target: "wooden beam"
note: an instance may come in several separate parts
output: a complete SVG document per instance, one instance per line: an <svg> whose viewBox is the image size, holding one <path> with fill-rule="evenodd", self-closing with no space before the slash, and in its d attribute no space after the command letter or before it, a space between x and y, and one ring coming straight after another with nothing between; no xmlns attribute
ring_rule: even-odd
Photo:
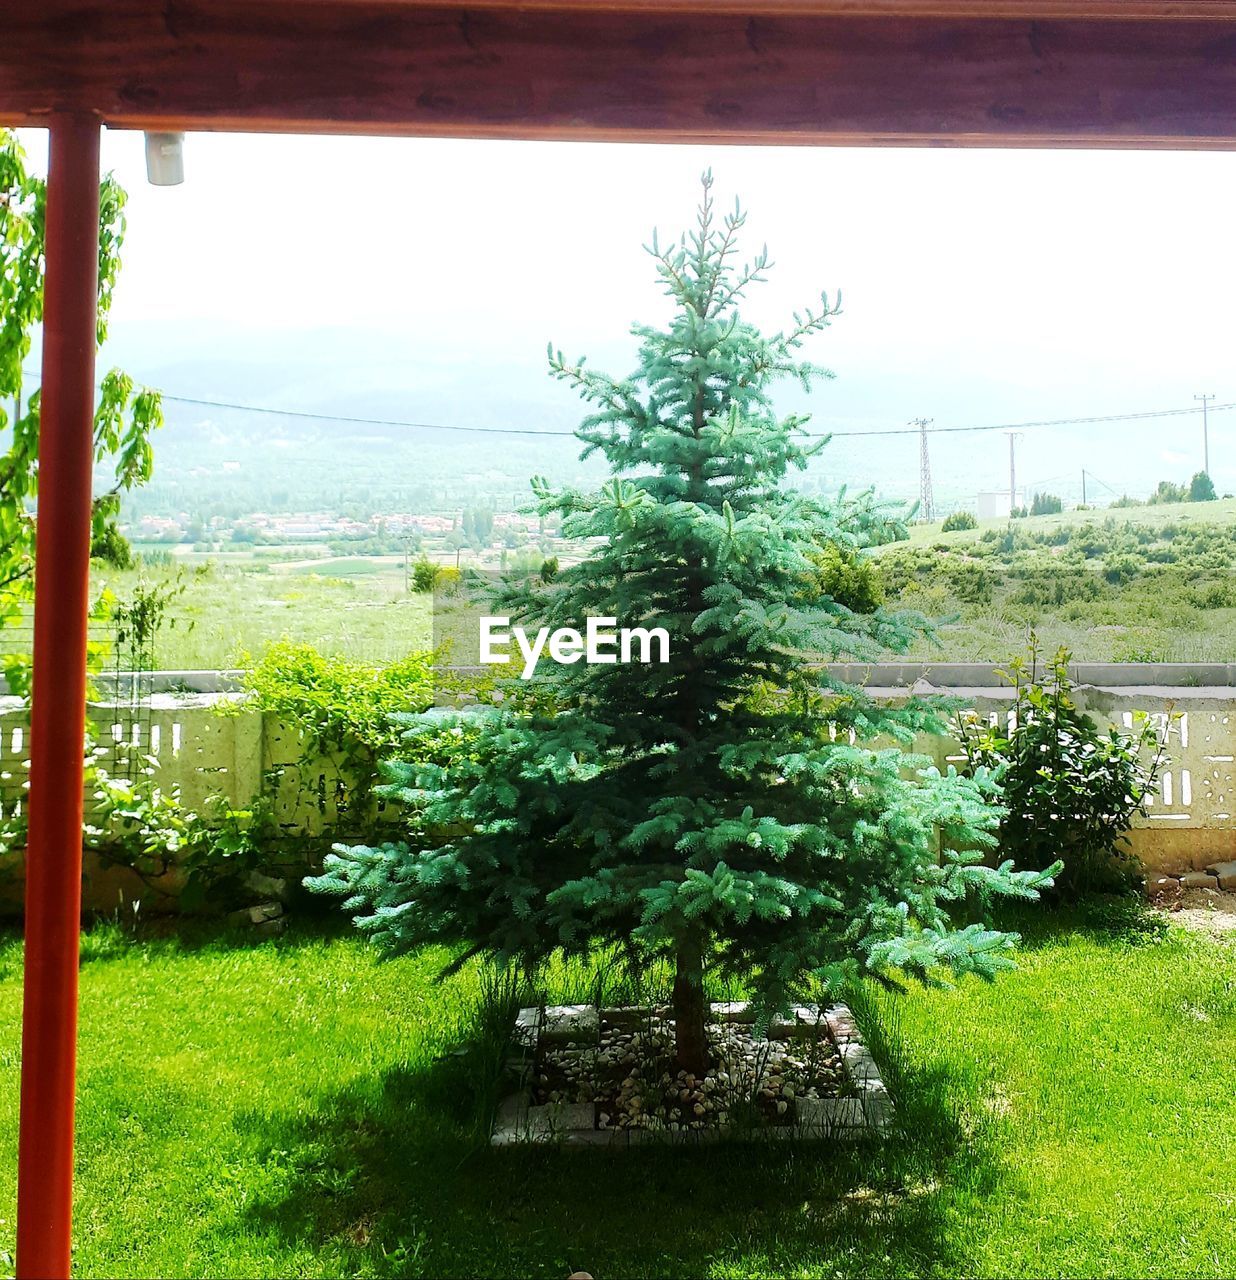
<svg viewBox="0 0 1236 1280"><path fill-rule="evenodd" d="M746 17L799 16L992 18L1053 19L1097 19L1158 20L1221 19L1236 20L1236 0L475 0L468 8L511 11L550 10L562 13L690 13L702 15L735 14ZM459 9L461 0L391 0L411 7ZM299 0L303 4L333 7L369 5L373 0Z"/></svg>
<svg viewBox="0 0 1236 1280"><path fill-rule="evenodd" d="M800 143L1220 147L1236 144L1236 25L1224 20L1056 20L743 15L567 9L462 8L355 0L281 0L241 7L233 0L114 0L107 7L78 0L46 0L8 15L0 53L0 121L33 124L54 109L92 110L117 127L387 133L417 135Z"/></svg>

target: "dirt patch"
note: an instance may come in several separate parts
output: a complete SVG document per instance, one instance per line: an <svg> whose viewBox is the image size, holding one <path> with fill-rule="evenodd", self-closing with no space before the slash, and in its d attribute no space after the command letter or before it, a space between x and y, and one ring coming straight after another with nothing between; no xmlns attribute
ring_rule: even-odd
<svg viewBox="0 0 1236 1280"><path fill-rule="evenodd" d="M1191 930L1208 936L1236 942L1236 893L1218 890L1202 889L1187 889L1182 894L1179 907L1165 912L1172 922Z"/></svg>

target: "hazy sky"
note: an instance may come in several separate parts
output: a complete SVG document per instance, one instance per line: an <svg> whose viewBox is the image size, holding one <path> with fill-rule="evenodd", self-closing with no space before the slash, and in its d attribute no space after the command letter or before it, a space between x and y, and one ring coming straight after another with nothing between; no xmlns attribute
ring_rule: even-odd
<svg viewBox="0 0 1236 1280"><path fill-rule="evenodd" d="M723 204L738 194L749 209L748 248L768 242L776 264L769 285L751 295L750 318L778 327L794 307L841 288L845 312L810 353L839 376L811 400L818 426L852 430L904 424L919 413L943 425L1066 417L1191 405L1197 391L1236 401L1231 300L1236 294L1236 154L813 149L193 135L185 141L186 184L167 190L146 185L141 135L107 133L103 159L130 192L128 235L109 356L165 390L299 407L382 405L410 418L502 425L509 413L558 425L576 412L542 373L546 341L623 366L629 322L659 318L665 309L642 245L654 226L673 234L691 218L700 170L712 166ZM1027 431L1022 472L1030 482L1088 467L1118 488L1200 467L1201 420L1173 418L1149 426ZM1007 441L998 435L941 440L938 469L967 468L975 485L1007 483ZM1236 412L1211 418L1212 471L1221 490L1236 488ZM904 442L885 442L864 452L912 483L917 456ZM24 135L36 164L44 163L42 134Z"/></svg>

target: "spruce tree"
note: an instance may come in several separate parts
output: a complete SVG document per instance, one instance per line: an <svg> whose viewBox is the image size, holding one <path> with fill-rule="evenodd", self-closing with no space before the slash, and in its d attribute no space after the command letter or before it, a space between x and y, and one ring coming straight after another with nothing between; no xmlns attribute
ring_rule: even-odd
<svg viewBox="0 0 1236 1280"><path fill-rule="evenodd" d="M1035 897L1053 873L984 866L1000 813L988 779L943 775L905 748L916 733L945 731L946 709L923 699L893 706L831 676L815 658L869 660L904 650L930 626L923 617L874 607L858 613L820 589L819 559L829 547L846 560L905 530L868 494L809 500L784 483L826 443L808 438L803 416L778 414L770 391L785 378L809 387L830 374L800 359L798 350L838 313L827 297L770 338L741 318L738 304L770 267L766 249L742 268L734 260L743 212L718 218L707 174L696 227L677 243L648 246L674 313L666 328L636 326L640 362L630 378L616 379L550 352L551 370L593 406L577 432L587 454L603 453L613 476L598 492L552 491L542 480L532 483L541 515L560 513L566 538L599 540L583 562L525 585L505 586L494 608L527 628L583 627L590 616L669 631L669 662L539 664L536 695L453 715L468 747L447 767L414 763L421 733L441 742L442 717L408 717L408 761L390 765L391 794L411 805L420 839L336 850L311 888L341 896L361 927L395 953L434 941L461 945L459 962L478 953L526 963L618 945L639 958L668 957L674 965L673 1005L678 1065L698 1073L706 1067L704 975L708 967L744 979L765 1016L811 994L827 996L866 974L893 983L901 973L932 982L971 972L990 977L1009 964L1016 936L976 923L953 927L948 904L1006 896Z"/></svg>

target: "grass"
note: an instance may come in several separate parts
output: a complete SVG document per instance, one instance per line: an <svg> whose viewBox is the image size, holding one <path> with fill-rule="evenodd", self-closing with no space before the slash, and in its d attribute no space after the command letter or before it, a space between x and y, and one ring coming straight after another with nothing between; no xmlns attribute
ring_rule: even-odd
<svg viewBox="0 0 1236 1280"><path fill-rule="evenodd" d="M185 591L170 608L175 625L164 625L156 640L156 665L169 670L209 670L233 667L260 653L267 643L286 639L309 642L329 654L375 662L393 661L432 646L431 597L406 593L402 566L358 571L356 561L348 561L332 575L276 571L249 563L210 563L180 570ZM139 573L104 569L94 566L92 588L96 593L106 587L122 599L129 599ZM19 626L0 629L0 652L30 652L31 629L28 615ZM149 582L172 581L175 572L154 567L143 574ZM99 640L111 639L111 627L97 623L91 634Z"/></svg>
<svg viewBox="0 0 1236 1280"><path fill-rule="evenodd" d="M402 557L339 556L286 561L260 555L221 553L209 557L187 556L175 568L155 563L141 572L148 581L166 583L178 577L185 589L170 608L176 625L165 625L156 642L156 664L165 669L214 669L232 667L261 652L267 643L284 639L311 643L326 653L376 662L392 661L433 645L430 597L406 592ZM1177 589L1166 593L1154 580L1109 590L1104 598L1049 606L1016 604L1003 560L990 565L998 580L993 600L984 604L966 603L940 578L891 602L944 620L938 644L918 642L907 656L925 662L982 661L1002 665L1025 649L1028 629L1035 628L1046 651L1065 644L1079 661L1227 662L1236 639L1236 607L1195 607L1181 594L1198 575L1197 565L1182 564L1172 578ZM1015 530L1032 535L1089 524L1154 530L1168 525L1182 531L1236 526L1236 498L1212 502L1078 511L1012 521ZM909 542L887 546L880 554L896 557L913 550L940 547L965 555L987 534L1005 532L1011 522L993 519L972 530L942 533L939 523L911 526ZM131 597L139 571L115 571L95 563L92 572L95 592L108 588L123 600ZM0 652L30 652L30 617L0 632ZM93 629L97 639L108 639L110 628L102 623ZM1045 551L1038 562L1050 572L1051 554ZM1103 561L1098 555L1089 564L1098 573Z"/></svg>
<svg viewBox="0 0 1236 1280"><path fill-rule="evenodd" d="M985 521L977 529L941 533L939 524L913 526L909 542L885 546L878 554L890 585L889 603L941 619L938 645L919 640L907 656L930 661L994 661L1001 664L1025 649L1029 630L1035 631L1046 653L1064 645L1080 661L1155 662L1226 662L1236 636L1236 600L1231 591L1230 563L1236 500L1074 512L1008 521Z"/></svg>
<svg viewBox="0 0 1236 1280"><path fill-rule="evenodd" d="M349 565L348 577L255 571L251 566L210 566L185 573L186 592L176 603L177 626L163 629L158 638L157 664L166 669L207 669L235 665L247 655L257 655L268 642L286 639L310 642L326 653L378 662L394 660L431 645L430 598L405 592L402 567L382 573L355 574ZM123 597L126 583L120 581L113 589Z"/></svg>
<svg viewBox="0 0 1236 1280"><path fill-rule="evenodd" d="M562 1276L578 1266L598 1276L1228 1276L1236 1259L1236 1131L1230 1105L1236 1046L1236 951L1180 931L1147 937L1044 915L1035 919L1020 970L997 983L870 1001L862 1016L897 1095L903 1132L887 1144L835 1151L806 1145L636 1152L489 1151L470 1079L488 1080L493 1054L475 969L435 985L439 953L382 964L351 934L309 923L262 942L211 931L132 939L110 924L87 935L82 966L76 1273L85 1276ZM12 1250L18 1038L1 1041L0 1250ZM20 944L12 936L0 946L0 1019L15 1030L20 1010Z"/></svg>
<svg viewBox="0 0 1236 1280"><path fill-rule="evenodd" d="M1098 507L1087 510L1073 510L1051 515L1025 517L1016 521L1016 526L1035 531L1049 531L1063 527L1070 528L1090 522L1103 523L1110 520L1116 523L1156 526L1167 524L1214 524L1226 526L1236 523L1236 498L1223 498L1211 502L1162 504L1127 507ZM930 545L938 542L962 544L976 541L988 530L1003 531L1010 525L1007 518L980 520L976 529L941 533L941 521L912 525L910 529L910 545Z"/></svg>

